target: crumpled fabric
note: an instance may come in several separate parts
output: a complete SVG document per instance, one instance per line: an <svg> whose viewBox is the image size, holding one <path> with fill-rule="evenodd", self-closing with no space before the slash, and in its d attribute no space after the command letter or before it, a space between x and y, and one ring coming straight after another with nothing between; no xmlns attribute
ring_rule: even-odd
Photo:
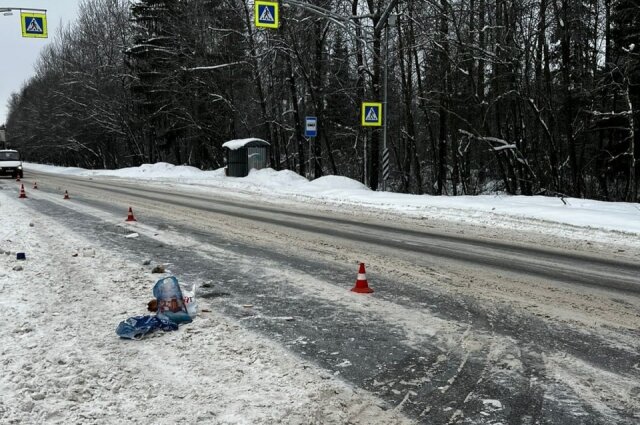
<svg viewBox="0 0 640 425"><path fill-rule="evenodd" d="M139 340L148 334L160 329L164 331L173 331L178 329L178 324L163 316L137 316L131 317L121 322L116 329L116 333L123 338Z"/></svg>

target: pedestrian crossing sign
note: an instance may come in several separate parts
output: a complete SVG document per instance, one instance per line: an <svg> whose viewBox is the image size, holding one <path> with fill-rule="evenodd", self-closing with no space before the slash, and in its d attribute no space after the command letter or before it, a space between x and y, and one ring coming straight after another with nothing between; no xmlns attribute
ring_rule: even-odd
<svg viewBox="0 0 640 425"><path fill-rule="evenodd" d="M279 24L279 4L276 2L256 0L254 4L255 23L256 27L278 28Z"/></svg>
<svg viewBox="0 0 640 425"><path fill-rule="evenodd" d="M361 120L362 126L375 126L377 127L382 125L382 103L374 102L362 102L362 109Z"/></svg>
<svg viewBox="0 0 640 425"><path fill-rule="evenodd" d="M48 38L46 13L42 12L37 13L29 12L21 12L21 16L22 36L29 38Z"/></svg>

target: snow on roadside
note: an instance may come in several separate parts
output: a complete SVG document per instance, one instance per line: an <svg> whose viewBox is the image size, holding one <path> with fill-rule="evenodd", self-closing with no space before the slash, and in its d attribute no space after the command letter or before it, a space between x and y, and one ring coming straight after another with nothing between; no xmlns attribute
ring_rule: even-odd
<svg viewBox="0 0 640 425"><path fill-rule="evenodd" d="M366 209L380 214L419 218L434 218L471 224L522 230L527 229L557 235L559 231L555 224L564 225L563 236L595 240L610 237L594 234L594 230L630 235L634 238L640 235L640 203L608 202L583 199L530 196L489 195L475 196L441 196L415 195L373 191L355 180L338 176L325 176L310 182L303 177L289 170L277 171L272 169L252 170L246 178L225 177L223 170L202 171L194 167L157 163L116 170L88 170L77 168L66 168L27 163L25 167L36 171L101 178L119 178L143 180L148 183L155 183L181 185L183 190L189 185L191 190L208 193L225 191L226 195L260 197L265 200L285 200L330 206L340 209Z"/></svg>
<svg viewBox="0 0 640 425"><path fill-rule="evenodd" d="M0 191L0 303L5 320L0 330L0 423L210 423L233 424L284 423L346 423L379 424L410 423L400 413L384 409L382 402L363 391L352 387L319 368L294 356L280 346L244 328L215 312L200 313L196 320L175 332L159 333L142 341L121 340L114 334L118 322L130 316L143 314L157 275L152 275L147 267L129 262L102 248L96 241L83 238L49 218L35 213L28 206L29 200L14 199L14 191ZM26 252L26 261L16 261L16 252ZM201 299L199 307L209 307Z"/></svg>

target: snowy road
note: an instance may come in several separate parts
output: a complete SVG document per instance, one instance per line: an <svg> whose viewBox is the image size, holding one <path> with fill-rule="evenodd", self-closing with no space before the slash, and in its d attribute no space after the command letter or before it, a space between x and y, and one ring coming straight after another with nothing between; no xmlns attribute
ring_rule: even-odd
<svg viewBox="0 0 640 425"><path fill-rule="evenodd" d="M200 283L204 300L243 329L254 330L302 359L384 400L390 408L423 423L634 423L638 421L640 384L638 271L636 251L593 252L558 250L549 236L527 235L538 247L534 249L521 242L510 243L471 233L475 230L458 226L438 230L397 222L398 231L392 232L388 222L333 212L328 218L320 211L292 210L274 216L274 207L245 209L234 199L203 200L198 196L172 195L173 188L152 187L141 194L129 184L37 176L41 189L22 203L34 213L50 217L73 233L134 263L146 258L167 263L170 271L181 279ZM369 281L376 291L372 296L350 294L358 260L367 263ZM140 221L132 226L141 237L126 239L122 221L128 206L132 206ZM373 422L344 414L338 419L316 423ZM62 201L60 194L66 188L73 200ZM1 181L3 189L15 188L15 182ZM315 422L293 416L290 423ZM144 306L147 297L143 296L132 305ZM257 422L269 423L267 416L257 416ZM380 423L396 420L385 417Z"/></svg>
<svg viewBox="0 0 640 425"><path fill-rule="evenodd" d="M228 222L230 217L245 221L254 227L261 224L300 231L319 237L325 236L374 246L384 251L393 250L400 251L397 256L403 256L402 251L428 256L427 262L435 263L442 259L467 265L537 277L542 277L561 282L586 284L598 287L613 288L633 292L640 292L640 265L638 261L601 257L603 256L549 248L545 249L526 243L517 244L512 242L447 233L431 229L411 229L401 223L395 226L376 222L368 222L359 217L337 217L335 213L330 214L263 206L255 202L244 203L223 198L212 199L208 196L179 192L175 189L143 187L133 184L91 181L81 178L66 177L63 181L50 176L52 183L71 188L75 192L96 200L101 199L106 192L109 197L118 196L147 208L149 203L166 202L159 207L167 209L167 205L186 208L190 214L201 213L223 218Z"/></svg>

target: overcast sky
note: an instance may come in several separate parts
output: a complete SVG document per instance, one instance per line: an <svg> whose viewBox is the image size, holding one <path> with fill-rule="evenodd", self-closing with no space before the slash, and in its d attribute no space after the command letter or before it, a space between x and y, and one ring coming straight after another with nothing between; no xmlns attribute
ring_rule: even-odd
<svg viewBox="0 0 640 425"><path fill-rule="evenodd" d="M12 92L19 91L22 86L34 73L34 67L40 52L54 37L61 25L74 21L77 15L78 5L83 0L0 0L0 9L8 7L47 9L49 39L21 38L20 14L19 10L13 12L13 16L5 16L0 13L0 51L2 55L0 59L0 124L5 123L8 112L7 103Z"/></svg>

